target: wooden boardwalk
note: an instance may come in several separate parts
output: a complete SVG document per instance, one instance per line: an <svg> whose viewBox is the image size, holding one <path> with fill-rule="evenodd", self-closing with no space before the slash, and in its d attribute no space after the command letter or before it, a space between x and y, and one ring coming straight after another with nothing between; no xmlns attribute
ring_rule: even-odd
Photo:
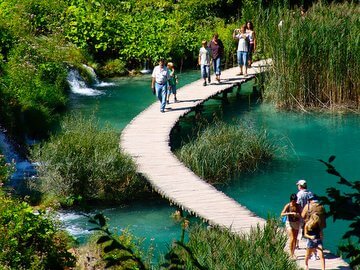
<svg viewBox="0 0 360 270"><path fill-rule="evenodd" d="M265 220L259 217L237 202L201 179L177 159L170 149L170 132L180 118L210 98L251 79L257 74L262 72L269 66L269 61L262 60L253 64L252 68L248 69L248 77L235 75L240 71L238 67L222 71L221 82L217 83L212 76L213 83L204 87L202 79L178 89L177 97L180 102L168 104L165 114L160 112L160 102L155 102L131 121L122 132L120 145L123 150L132 157L137 165L137 171L145 176L157 192L182 209L201 218L210 224L230 229L233 233L248 233L251 227L261 226L265 224ZM330 269L349 269L344 261L336 257L325 260ZM317 268L310 269L321 269L319 261L309 263ZM299 251L299 264L303 263L303 258Z"/></svg>

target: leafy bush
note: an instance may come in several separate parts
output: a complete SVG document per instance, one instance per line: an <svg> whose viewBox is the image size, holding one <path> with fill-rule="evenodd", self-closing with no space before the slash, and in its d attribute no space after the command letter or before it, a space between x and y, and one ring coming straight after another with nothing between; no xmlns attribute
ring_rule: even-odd
<svg viewBox="0 0 360 270"><path fill-rule="evenodd" d="M112 77L127 74L126 63L123 61L119 59L114 59L116 60L111 60L107 61L105 65L102 66L99 70L98 74L102 76L103 77Z"/></svg>
<svg viewBox="0 0 360 270"><path fill-rule="evenodd" d="M211 182L222 182L234 175L242 172L255 170L259 164L272 158L275 147L267 141L267 136L266 132L255 132L250 126L242 125L232 125L221 122L216 122L215 124L208 127L198 134L196 139L183 146L180 150L176 151L176 154L181 161L199 176Z"/></svg>
<svg viewBox="0 0 360 270"><path fill-rule="evenodd" d="M27 203L14 200L6 196L0 189L0 268L3 269L63 269L67 267L75 266L75 259L73 255L67 251L71 242L69 236L63 231L59 229L59 227L49 216L42 212L35 212Z"/></svg>
<svg viewBox="0 0 360 270"><path fill-rule="evenodd" d="M88 119L82 116L69 116L62 122L60 134L49 137L49 141L37 146L31 150L31 159L40 164L38 168L39 174L39 190L48 196L60 199L64 204L69 197L87 201L98 201L119 202L130 199L144 189L144 184L136 174L136 168L130 157L122 153L119 148L119 135L108 127L102 130L96 125L99 123L92 118ZM75 201L71 198L70 203Z"/></svg>
<svg viewBox="0 0 360 270"><path fill-rule="evenodd" d="M10 163L7 163L4 156L3 156L0 151L0 187L8 181L10 177L14 170L14 165Z"/></svg>

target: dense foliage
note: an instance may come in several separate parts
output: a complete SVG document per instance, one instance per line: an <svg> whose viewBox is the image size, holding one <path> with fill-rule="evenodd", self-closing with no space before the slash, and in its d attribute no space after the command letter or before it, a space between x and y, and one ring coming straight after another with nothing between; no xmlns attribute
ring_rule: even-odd
<svg viewBox="0 0 360 270"><path fill-rule="evenodd" d="M176 153L179 159L194 172L201 177L212 183L223 182L228 180L232 175L255 170L261 164L271 159L274 154L275 147L268 141L266 132L256 132L251 126L243 124L239 125L231 125L219 121L199 132L198 137L194 140L182 146Z"/></svg>
<svg viewBox="0 0 360 270"><path fill-rule="evenodd" d="M3 156L0 151L0 187L4 185L8 180L13 172L14 168L14 165L11 163L6 162L6 160L4 156Z"/></svg>
<svg viewBox="0 0 360 270"><path fill-rule="evenodd" d="M63 205L78 203L82 201L98 201L119 202L129 200L136 194L139 194L144 188L144 183L136 173L136 168L130 157L122 153L118 146L118 142L119 138L118 134L109 128L100 129L97 122L93 118L87 119L81 116L71 116L66 118L62 123L62 128L58 135L50 137L48 141L34 147L31 153L31 159L39 164L38 168L39 178L35 183L35 187L51 200L56 199L60 201Z"/></svg>
<svg viewBox="0 0 360 270"><path fill-rule="evenodd" d="M31 269L35 270L42 269L63 269L67 267L75 265L75 258L68 250L69 238L49 216L42 212L35 211L27 203L12 199L0 190L0 269Z"/></svg>

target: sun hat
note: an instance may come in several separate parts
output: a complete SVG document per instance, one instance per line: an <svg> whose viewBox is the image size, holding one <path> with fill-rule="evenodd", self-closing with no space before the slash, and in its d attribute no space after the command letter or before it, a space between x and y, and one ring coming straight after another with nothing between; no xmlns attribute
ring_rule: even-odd
<svg viewBox="0 0 360 270"><path fill-rule="evenodd" d="M303 187L306 186L306 180L300 179L302 180L298 180L296 184L297 185L299 185Z"/></svg>

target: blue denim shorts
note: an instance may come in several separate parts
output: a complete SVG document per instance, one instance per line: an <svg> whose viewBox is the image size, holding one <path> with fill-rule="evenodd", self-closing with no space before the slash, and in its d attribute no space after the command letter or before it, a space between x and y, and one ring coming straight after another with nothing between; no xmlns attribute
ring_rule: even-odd
<svg viewBox="0 0 360 270"><path fill-rule="evenodd" d="M307 244L307 248L312 249L314 249L318 247L319 246L323 247L322 246L322 240L320 239L308 239Z"/></svg>

